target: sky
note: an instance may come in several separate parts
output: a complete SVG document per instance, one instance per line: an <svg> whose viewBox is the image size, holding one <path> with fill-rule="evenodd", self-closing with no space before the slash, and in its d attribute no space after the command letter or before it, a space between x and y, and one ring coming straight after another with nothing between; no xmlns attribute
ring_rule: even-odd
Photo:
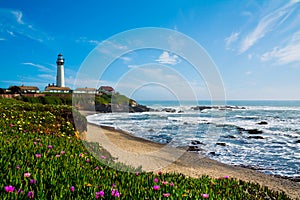
<svg viewBox="0 0 300 200"><path fill-rule="evenodd" d="M56 60L59 53L63 53L65 60L65 74L66 86L75 89L78 78L78 73L90 59L91 55L106 41L115 36L130 30L141 29L147 27L168 29L182 34L198 43L213 62L219 74L225 94L227 99L260 100L300 100L300 0L263 1L248 0L242 1L236 0L212 1L198 0L171 0L161 1L157 0L147 1L134 0L128 1L121 0L103 1L90 0L86 1L28 0L24 1L16 0L0 0L0 55L1 61L0 88L7 88L13 85L32 85L37 86L42 90L50 83L56 83ZM139 100L170 99L178 98L189 99L197 98L204 99L211 98L213 88L204 76L195 71L194 66L185 58L173 52L162 49L143 49L129 51L114 60L106 69L104 74L99 74L95 80L91 78L80 82L81 87L98 87L102 85L110 85L114 87L121 93ZM110 43L114 48L127 49L127 45ZM173 45L178 45L181 41L173 41ZM189 93L181 98L181 92Z"/></svg>

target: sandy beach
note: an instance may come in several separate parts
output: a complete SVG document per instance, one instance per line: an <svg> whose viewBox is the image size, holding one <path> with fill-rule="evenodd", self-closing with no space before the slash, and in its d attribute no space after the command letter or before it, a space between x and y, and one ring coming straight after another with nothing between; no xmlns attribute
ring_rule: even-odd
<svg viewBox="0 0 300 200"><path fill-rule="evenodd" d="M227 176L245 181L255 182L267 187L275 191L283 191L291 197L294 198L300 198L300 183L295 182L285 179L275 177L261 173L251 169L227 165L207 158L196 153L188 152L184 149L176 148L166 145L160 144L136 137L123 131L108 127L102 127L88 123L87 132L87 140L90 141L99 142L106 150L110 152L113 157L117 158L117 161L136 167L141 166L143 170L157 172L157 171L182 173L187 176L194 177L198 177L205 175L216 178ZM94 114L93 112L80 112L85 115Z"/></svg>

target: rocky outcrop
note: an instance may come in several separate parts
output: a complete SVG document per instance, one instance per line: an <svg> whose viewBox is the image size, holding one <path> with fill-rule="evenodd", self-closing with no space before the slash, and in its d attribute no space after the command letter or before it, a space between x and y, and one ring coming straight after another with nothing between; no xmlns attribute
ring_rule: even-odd
<svg viewBox="0 0 300 200"><path fill-rule="evenodd" d="M124 104L112 104L114 105L108 104L109 105L102 104L99 104L95 105L95 110L98 112L104 113L119 112L135 113L136 112L146 112L150 110L151 109L146 106L138 104L134 104L134 106L131 104L128 105Z"/></svg>

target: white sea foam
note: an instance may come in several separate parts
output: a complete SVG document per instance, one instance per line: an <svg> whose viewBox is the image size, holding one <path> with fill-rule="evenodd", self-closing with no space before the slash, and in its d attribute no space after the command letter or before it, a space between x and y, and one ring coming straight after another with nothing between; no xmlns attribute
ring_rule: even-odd
<svg viewBox="0 0 300 200"><path fill-rule="evenodd" d="M225 163L237 165L256 166L262 169L265 173L292 176L300 172L300 145L294 141L300 140L300 106L296 107L288 106L249 106L245 105L246 109L232 109L225 112L218 109L210 109L199 111L192 110L190 106L164 106L176 110L176 113L158 112L132 113L113 113L92 115L87 117L88 122L109 126L117 127L123 130L128 131L138 136L157 141L158 142L166 142L166 138L172 141L172 145L179 146L188 145L191 140L198 140L204 143L201 147L205 149L208 156ZM261 130L262 134L250 134L246 131L254 129ZM263 136L263 139L249 139L248 136L259 136ZM218 142L226 143L226 146L215 145ZM213 156L209 152L214 152L217 154ZM268 124L258 124L263 121ZM184 111L179 114L178 111ZM156 108L163 108L158 106Z"/></svg>

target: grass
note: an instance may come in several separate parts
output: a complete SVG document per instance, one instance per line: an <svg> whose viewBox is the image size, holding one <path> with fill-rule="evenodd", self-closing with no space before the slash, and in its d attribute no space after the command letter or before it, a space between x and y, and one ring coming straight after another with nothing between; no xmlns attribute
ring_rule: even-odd
<svg viewBox="0 0 300 200"><path fill-rule="evenodd" d="M162 174L146 173L128 166L114 162L114 158L97 143L82 142L78 137L78 131L84 131L87 122L75 112L75 116L71 116L72 108L68 106L34 104L8 99L0 99L0 168L1 172L0 183L0 199L28 199L32 198L39 199L119 199L192 199L290 199L283 193L273 192L268 189L257 184L244 182L226 177L215 179L205 176L197 179L186 177L181 174ZM78 128L74 126L73 117L77 117L82 120L82 125Z"/></svg>

